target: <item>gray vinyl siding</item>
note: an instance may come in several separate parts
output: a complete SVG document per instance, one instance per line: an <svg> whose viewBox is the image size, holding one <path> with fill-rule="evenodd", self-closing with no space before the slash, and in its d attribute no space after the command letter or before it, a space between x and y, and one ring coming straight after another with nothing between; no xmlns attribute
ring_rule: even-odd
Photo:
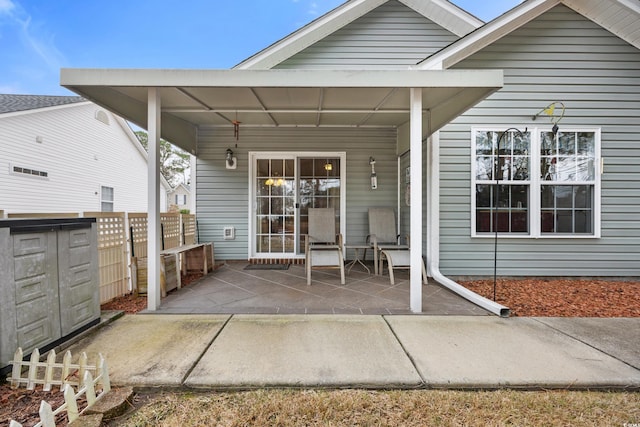
<svg viewBox="0 0 640 427"><path fill-rule="evenodd" d="M324 152L346 152L346 189L347 202L345 242L350 243L362 243L368 233L367 209L371 206L391 206L395 208L397 204L397 158L395 154L396 130L392 129L326 128L259 128L241 127L239 141L235 142L232 126L228 128L204 127L199 130L196 182L198 187L196 194L196 206L201 241L211 241L215 243L216 259L225 260L246 260L248 256L249 228L249 152ZM237 170L225 169L225 150L231 148L238 160ZM376 158L375 168L378 178L378 190L370 190L370 155ZM224 226L236 227L236 239L224 241L222 237Z"/></svg>
<svg viewBox="0 0 640 427"><path fill-rule="evenodd" d="M557 6L533 21L460 63L454 68L505 69L505 87L441 131L441 196L440 200L441 266L443 273L454 276L493 275L493 238L471 238L471 187L470 131L472 126L516 126L522 128L549 123L544 117L532 123L531 116L550 103L556 101L563 101L568 108L559 128L579 126L601 128L601 154L604 159L601 200L602 207L601 238L585 239L500 239L498 249L498 274L509 276L533 275L546 276L640 276L640 136L640 51L565 6Z"/></svg>
<svg viewBox="0 0 640 427"><path fill-rule="evenodd" d="M289 68L300 69L309 68L320 69L405 68L418 62L456 40L458 37L397 1L392 0L379 7L279 64L275 68Z"/></svg>

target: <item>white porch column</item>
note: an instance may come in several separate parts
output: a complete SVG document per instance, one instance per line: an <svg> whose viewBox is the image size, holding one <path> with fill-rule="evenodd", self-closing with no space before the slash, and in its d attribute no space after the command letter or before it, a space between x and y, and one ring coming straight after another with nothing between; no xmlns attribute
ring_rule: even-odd
<svg viewBox="0 0 640 427"><path fill-rule="evenodd" d="M148 248L147 252L148 272L147 280L148 310L154 311L159 308L161 299L160 276L161 229L160 220L160 144L161 122L161 102L158 88L148 88L148 209Z"/></svg>
<svg viewBox="0 0 640 427"><path fill-rule="evenodd" d="M410 307L412 312L417 313L422 312L422 213L423 206L422 195L422 88L410 88L410 95L410 186L410 238L411 242L410 255L411 266L410 271Z"/></svg>

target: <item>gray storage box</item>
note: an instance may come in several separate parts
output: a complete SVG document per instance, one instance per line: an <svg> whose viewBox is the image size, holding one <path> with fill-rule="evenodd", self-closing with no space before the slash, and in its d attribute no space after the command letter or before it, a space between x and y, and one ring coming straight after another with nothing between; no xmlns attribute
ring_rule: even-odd
<svg viewBox="0 0 640 427"><path fill-rule="evenodd" d="M18 346L23 348L24 354L28 354L35 348L44 349L78 332L89 325L98 322L100 317L97 236L97 226L94 218L70 218L48 219L0 220L0 368L7 366Z"/></svg>

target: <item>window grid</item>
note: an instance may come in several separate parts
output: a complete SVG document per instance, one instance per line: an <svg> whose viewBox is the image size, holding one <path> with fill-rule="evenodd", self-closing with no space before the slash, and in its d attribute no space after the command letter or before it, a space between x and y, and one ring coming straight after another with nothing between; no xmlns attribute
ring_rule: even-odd
<svg viewBox="0 0 640 427"><path fill-rule="evenodd" d="M600 191L599 167L600 137L599 130L563 130L554 135L550 130L532 129L524 138L516 139L517 132L506 133L500 142L499 161L499 184L498 205L496 206L494 173L496 158L497 144L501 131L474 128L472 150L472 236L492 235L495 231L495 222L497 217L499 234L516 237L599 237L600 231L599 197Z"/></svg>
<svg viewBox="0 0 640 427"><path fill-rule="evenodd" d="M530 134L526 132L521 134L516 131L504 132L489 131L476 131L474 148L475 206L475 230L479 233L494 233L496 229L500 232L528 234L530 229L529 222L529 180L531 175L530 144ZM496 174L498 178L498 191L496 195Z"/></svg>

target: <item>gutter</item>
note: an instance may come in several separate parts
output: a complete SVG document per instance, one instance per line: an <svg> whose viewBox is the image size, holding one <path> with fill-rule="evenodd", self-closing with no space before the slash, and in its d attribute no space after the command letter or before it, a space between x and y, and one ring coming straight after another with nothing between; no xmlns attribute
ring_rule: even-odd
<svg viewBox="0 0 640 427"><path fill-rule="evenodd" d="M429 137L431 143L426 145L430 148L427 153L427 162L429 166L427 187L430 195L428 201L427 214L429 219L428 234L428 271L428 275L441 285L469 301L488 311L501 317L509 317L511 310L507 307L490 300L464 287L458 283L442 274L439 269L440 250L439 217L440 219L439 200L440 193L439 180L439 130Z"/></svg>
<svg viewBox="0 0 640 427"><path fill-rule="evenodd" d="M449 278L443 275L439 270L439 259L432 260L430 274L435 281L460 296L488 311L501 317L509 317L511 309L486 298L466 288ZM439 252L432 255L439 258Z"/></svg>

